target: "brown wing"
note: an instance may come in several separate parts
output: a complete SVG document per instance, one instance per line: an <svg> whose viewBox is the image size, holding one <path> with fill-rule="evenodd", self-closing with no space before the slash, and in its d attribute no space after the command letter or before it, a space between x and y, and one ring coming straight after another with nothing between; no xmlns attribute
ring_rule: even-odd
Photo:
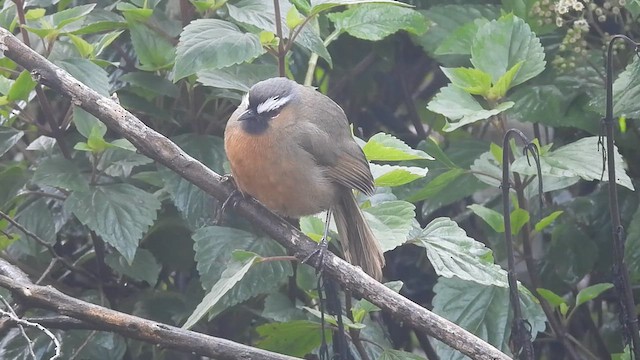
<svg viewBox="0 0 640 360"><path fill-rule="evenodd" d="M329 166L327 173L333 180L352 189L356 189L368 195L372 195L375 189L373 177L363 154L361 159L345 153L338 157L337 161L333 166ZM361 153L360 149L357 150Z"/></svg>

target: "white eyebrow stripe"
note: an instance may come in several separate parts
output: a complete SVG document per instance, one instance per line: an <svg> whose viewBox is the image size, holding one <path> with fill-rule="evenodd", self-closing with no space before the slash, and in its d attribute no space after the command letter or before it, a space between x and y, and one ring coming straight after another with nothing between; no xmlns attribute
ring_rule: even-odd
<svg viewBox="0 0 640 360"><path fill-rule="evenodd" d="M278 109L285 105L291 98L291 96L281 97L276 96L268 99L258 105L256 109L258 114L260 114Z"/></svg>

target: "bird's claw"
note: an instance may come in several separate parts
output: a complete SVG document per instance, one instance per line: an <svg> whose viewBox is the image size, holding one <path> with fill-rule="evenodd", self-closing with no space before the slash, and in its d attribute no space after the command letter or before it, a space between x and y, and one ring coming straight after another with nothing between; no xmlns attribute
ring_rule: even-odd
<svg viewBox="0 0 640 360"><path fill-rule="evenodd" d="M325 254L328 249L328 242L326 238L327 237L323 237L316 247L316 249L303 259L301 263L307 263L311 258L316 257L316 273L322 272L324 268L324 258Z"/></svg>

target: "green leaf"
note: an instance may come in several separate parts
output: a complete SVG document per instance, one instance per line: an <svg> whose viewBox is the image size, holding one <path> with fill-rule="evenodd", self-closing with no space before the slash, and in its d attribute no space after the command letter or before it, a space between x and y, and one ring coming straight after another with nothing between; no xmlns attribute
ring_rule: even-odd
<svg viewBox="0 0 640 360"><path fill-rule="evenodd" d="M397 201L388 201L376 204L364 210L365 217L381 247L384 252L391 250L401 245L406 242L414 220L415 214L415 206L409 202L395 200Z"/></svg>
<svg viewBox="0 0 640 360"><path fill-rule="evenodd" d="M237 229L215 226L199 228L193 235L195 253L195 258L202 285L207 290L211 289L220 279L225 268L229 267L233 252L238 249L252 252L264 257L286 255L286 251L278 244L269 238L262 237ZM292 268L290 262L271 261L257 263L228 293L219 300L217 304L210 312L210 316L214 316L227 308L247 300L258 295L271 293L278 290L281 284L285 284L292 273Z"/></svg>
<svg viewBox="0 0 640 360"><path fill-rule="evenodd" d="M31 92L36 86L36 82L32 79L31 75L27 70L23 70L20 74L16 79L7 94L7 100L11 102L21 100L27 100Z"/></svg>
<svg viewBox="0 0 640 360"><path fill-rule="evenodd" d="M117 140L111 143L113 146L105 150L100 158L97 168L109 176L118 177L129 177L134 167L149 164L153 162L153 160L133 150L124 149L118 146L119 141ZM160 188L164 185L160 178Z"/></svg>
<svg viewBox="0 0 640 360"><path fill-rule="evenodd" d="M139 87L158 95L176 98L179 96L179 89L174 83L162 76L159 76L153 73L140 71L141 72L130 72L120 77L119 80L127 82L132 86Z"/></svg>
<svg viewBox="0 0 640 360"><path fill-rule="evenodd" d="M486 96L491 88L491 76L481 70L470 68L447 68L441 67L441 69L446 76L450 79L453 85L462 89L468 93L474 95Z"/></svg>
<svg viewBox="0 0 640 360"><path fill-rule="evenodd" d="M446 171L439 175L430 181L428 183L425 187L411 194L407 200L413 203L424 200L426 200L439 193L451 186L452 182L457 179L462 175L466 173L466 170L457 168Z"/></svg>
<svg viewBox="0 0 640 360"><path fill-rule="evenodd" d="M517 74L523 63L522 61L516 64L503 75L499 78L495 85L491 88L488 94L487 98L492 101L496 101L501 99L506 96L507 91L511 88L512 81Z"/></svg>
<svg viewBox="0 0 640 360"><path fill-rule="evenodd" d="M42 18L46 13L46 9L42 8L34 8L27 10L25 14L25 19L28 20L36 20Z"/></svg>
<svg viewBox="0 0 640 360"><path fill-rule="evenodd" d="M87 59L71 58L69 59L55 61L56 64L71 74L75 78L100 94L100 95L108 97L109 95L109 81L107 72L99 66Z"/></svg>
<svg viewBox="0 0 640 360"><path fill-rule="evenodd" d="M287 28L292 29L294 29L303 22L305 18L300 13L295 6L291 6L289 10L286 13L286 24Z"/></svg>
<svg viewBox="0 0 640 360"><path fill-rule="evenodd" d="M567 304L565 303L563 303L559 305L559 309L562 316L565 317L567 316L568 310L569 308Z"/></svg>
<svg viewBox="0 0 640 360"><path fill-rule="evenodd" d="M233 259L228 265L221 275L220 279L213 286L193 312L182 327L182 328L189 329L194 325L212 308L217 304L219 300L233 288L246 274L259 256L254 254L253 256L239 260Z"/></svg>
<svg viewBox="0 0 640 360"><path fill-rule="evenodd" d="M530 219L530 216L529 212L521 208L516 208L511 213L511 229L512 235L518 234L522 227L528 223Z"/></svg>
<svg viewBox="0 0 640 360"><path fill-rule="evenodd" d="M318 13L338 6L347 5L353 5L371 3L378 3L389 4L407 7L411 6L398 1L390 0L316 0L312 2L312 7L310 11L310 16Z"/></svg>
<svg viewBox="0 0 640 360"><path fill-rule="evenodd" d="M451 32L449 36L445 38L435 50L435 55L471 55L471 47L479 28L489 22L489 20L482 18L478 18L461 26Z"/></svg>
<svg viewBox="0 0 640 360"><path fill-rule="evenodd" d="M231 65L248 61L264 53L263 49L258 36L250 33L244 33L234 24L219 19L199 19L192 22L184 28L176 51L177 55L174 71L174 81L208 68L223 68Z"/></svg>
<svg viewBox="0 0 640 360"><path fill-rule="evenodd" d="M324 232L325 225L322 219L321 219L316 216L305 216L300 218L300 230L306 235L316 242L320 242Z"/></svg>
<svg viewBox="0 0 640 360"><path fill-rule="evenodd" d="M319 323L306 320L297 320L284 323L270 323L258 326L256 330L261 338L256 344L259 348L287 355L298 357L302 357L311 352L320 346L323 338L321 324ZM325 327L324 332L324 336L329 342L331 338L331 329Z"/></svg>
<svg viewBox="0 0 640 360"><path fill-rule="evenodd" d="M56 243L56 226L53 217L52 212L47 204L47 200L40 198L19 211L15 217L15 221L22 225L25 228L36 235L46 243L52 245ZM14 228L10 228L14 232L19 233L21 238L18 242L33 242L33 240L24 233ZM29 254L34 256L37 254L33 253Z"/></svg>
<svg viewBox="0 0 640 360"><path fill-rule="evenodd" d="M10 165L0 169L0 210L6 210L7 204L14 201L16 195L22 188L29 179L30 175L23 165Z"/></svg>
<svg viewBox="0 0 640 360"><path fill-rule="evenodd" d="M72 29L66 26L72 24L78 26L78 24L74 24L82 20L95 8L96 4L90 4L86 5L83 5L63 10L55 13L51 15L50 19L52 24L59 30L71 31Z"/></svg>
<svg viewBox="0 0 640 360"><path fill-rule="evenodd" d="M237 90L247 93L251 87L259 81L278 76L278 71L276 65L256 64L242 63L244 64L235 65L221 69L208 69L197 72L198 81L207 86L211 86L217 88Z"/></svg>
<svg viewBox="0 0 640 360"><path fill-rule="evenodd" d="M87 192L73 192L67 199L64 205L65 211L73 212L80 222L94 231L106 242L113 246L129 263L133 261L139 241L146 230L153 224L161 205L155 196L128 184L110 184L112 185L94 186Z"/></svg>
<svg viewBox="0 0 640 360"><path fill-rule="evenodd" d="M495 231L499 233L505 233L504 218L501 212L490 209L478 204L472 204L466 207L471 209L474 213L485 221Z"/></svg>
<svg viewBox="0 0 640 360"><path fill-rule="evenodd" d="M339 31L347 33L357 38L372 41L378 41L401 30L418 35L424 33L427 29L427 23L423 16L418 12L410 8L395 6L391 6L388 4L364 4L357 6L351 7L347 10L340 13L333 13L326 15L334 24Z"/></svg>
<svg viewBox="0 0 640 360"><path fill-rule="evenodd" d="M370 164L370 167L375 180L375 185L379 187L394 187L406 184L423 177L427 175L428 169L419 167L413 167L393 165L384 165Z"/></svg>
<svg viewBox="0 0 640 360"><path fill-rule="evenodd" d="M412 232L410 242L421 247L425 248L428 257L437 274L447 278L457 277L461 279L475 282L479 284L507 287L506 271L494 263L492 251L483 244L467 236L465 231L449 218L436 218L423 229Z"/></svg>
<svg viewBox="0 0 640 360"><path fill-rule="evenodd" d="M566 304L566 301L560 296L556 294L552 291L547 289L541 288L536 289L536 291L546 300L551 304L553 308L556 308L563 304L567 305Z"/></svg>
<svg viewBox="0 0 640 360"><path fill-rule="evenodd" d="M106 135L107 129L105 124L100 121L94 116L78 106L74 105L73 112L73 121L75 126L79 133L83 135L86 139L90 137L92 132L95 131L102 136Z"/></svg>
<svg viewBox="0 0 640 360"><path fill-rule="evenodd" d="M103 129L98 126L94 126L91 131L87 140L87 145L89 149L93 152L98 153L102 152L111 147L113 147L113 145L105 141L103 135Z"/></svg>
<svg viewBox="0 0 640 360"><path fill-rule="evenodd" d="M590 286L579 291L576 297L576 307L577 307L587 302L596 298L601 294L606 291L614 287L614 285L610 283L601 283L594 285Z"/></svg>
<svg viewBox="0 0 640 360"><path fill-rule="evenodd" d="M459 325L504 352L509 353L509 341L512 323L512 314L509 297L509 288L483 285L458 279L439 278L433 290L436 294L432 301L434 313L438 314ZM524 317L528 322L531 329L532 340L536 338L537 333L544 331L546 327L546 317L535 300L527 290L520 292L520 302ZM434 347L440 359L452 359L461 360L466 358L463 354L440 342L436 342Z"/></svg>
<svg viewBox="0 0 640 360"><path fill-rule="evenodd" d="M11 149L23 136L25 132L14 129L10 127L0 126L0 156L4 155L7 151Z"/></svg>
<svg viewBox="0 0 640 360"><path fill-rule="evenodd" d="M579 177L587 181L596 180L609 181L606 163L603 170L603 165L601 159L603 159L602 148L598 143L598 136L592 136L583 138L574 142L540 155L540 162L542 174L550 177L563 178ZM614 153L616 177L616 183L634 191L634 187L630 179L625 170L624 161L616 147L614 147ZM525 157L522 157L513 162L512 170L526 175L535 175L536 171L536 166L529 166Z"/></svg>
<svg viewBox="0 0 640 360"><path fill-rule="evenodd" d="M640 61L634 57L634 61L618 76L613 85L614 116L624 116L637 119L640 114L640 105L637 100L640 96ZM604 113L604 107L601 108L601 113Z"/></svg>
<svg viewBox="0 0 640 360"><path fill-rule="evenodd" d="M381 310L380 308L365 299L361 299L355 303L351 310L354 316L354 321L358 323L363 322L367 314ZM398 294L403 286L403 281L391 281L383 284Z"/></svg>
<svg viewBox="0 0 640 360"><path fill-rule="evenodd" d="M74 191L89 191L89 183L75 162L68 160L61 156L55 156L44 158L41 163L37 167L32 180L35 184L40 185L56 187Z"/></svg>
<svg viewBox="0 0 640 360"><path fill-rule="evenodd" d="M504 102L500 104L493 109L484 109L468 92L451 84L446 87L441 89L439 93L430 101L427 107L429 110L443 115L449 119L443 130L449 132L453 131L463 126L482 120L487 119L504 111L512 107L514 102Z"/></svg>
<svg viewBox="0 0 640 360"><path fill-rule="evenodd" d="M373 161L398 161L422 159L433 160L433 158L421 150L412 149L401 140L389 134L383 133L378 133L371 137L364 146L363 150L368 160Z"/></svg>
<svg viewBox="0 0 640 360"><path fill-rule="evenodd" d="M90 57L93 53L94 48L92 44L83 39L79 36L70 33L66 35L70 38L70 39L82 57L85 58Z"/></svg>
<svg viewBox="0 0 640 360"><path fill-rule="evenodd" d="M167 68L173 65L175 58L176 60L174 46L167 39L160 34L141 22L131 20L127 16L131 39L131 43L135 50L139 63L138 67L143 70L148 71L154 71Z"/></svg>
<svg viewBox="0 0 640 360"><path fill-rule="evenodd" d="M558 279L568 284L575 284L586 275L592 272L596 263L600 258L602 254L594 240L581 228L584 226L571 222L569 223L561 223L555 226L552 232L551 242L547 252L547 258L549 266L549 271L553 271Z"/></svg>
<svg viewBox="0 0 640 360"><path fill-rule="evenodd" d="M625 246L624 259L628 267L631 280L636 284L640 278L640 206L634 212L629 222L628 233ZM2 181L2 177L0 174L0 190L5 181ZM2 198L0 194L0 199Z"/></svg>
<svg viewBox="0 0 640 360"><path fill-rule="evenodd" d="M556 211L540 220L535 226L535 231L539 232L546 228L554 222L556 218L557 218L565 211Z"/></svg>
<svg viewBox="0 0 640 360"><path fill-rule="evenodd" d="M512 87L522 83L540 74L545 69L544 50L539 40L531 30L529 26L521 19L509 14L480 27L471 48L471 61L475 68L480 69L490 74L495 84L505 73L519 62L524 62L511 83Z"/></svg>
<svg viewBox="0 0 640 360"><path fill-rule="evenodd" d="M164 166L159 166L158 169L161 176L164 181L165 189L170 195L173 202L192 229L197 229L203 226L213 224L214 217L213 215L217 206L217 201L198 187ZM224 172L223 164L225 160L223 140L217 137L203 135L185 134L170 139L191 156L195 158L214 171L218 173Z"/></svg>
<svg viewBox="0 0 640 360"><path fill-rule="evenodd" d="M377 360L424 360L425 358L421 356L411 353L399 350L390 349L386 348Z"/></svg>
<svg viewBox="0 0 640 360"><path fill-rule="evenodd" d="M312 307L303 306L302 309L307 312L319 319L322 319L323 315L326 322L336 327L338 326L338 322L335 316L327 314L322 314L318 309L310 308ZM356 329L360 330L365 328L365 325L361 323L356 323L352 322L349 318L343 318L343 323L346 329Z"/></svg>
<svg viewBox="0 0 640 360"><path fill-rule="evenodd" d="M230 17L240 23L246 24L274 34L276 33L275 16L275 10L272 1L254 0L242 0L233 4L226 4ZM313 18L303 27L295 40L296 44L312 52L317 54L324 59L332 66L331 58L319 35L317 19ZM283 37L287 38L291 32L291 28L287 26L287 22L286 15L295 9L288 1L280 1L280 9Z"/></svg>
<svg viewBox="0 0 640 360"><path fill-rule="evenodd" d="M157 261L151 252L145 249L138 249L131 264L128 263L124 257L116 253L107 254L105 258L105 263L115 271L132 279L136 280L145 281L152 287L156 285L162 266Z"/></svg>

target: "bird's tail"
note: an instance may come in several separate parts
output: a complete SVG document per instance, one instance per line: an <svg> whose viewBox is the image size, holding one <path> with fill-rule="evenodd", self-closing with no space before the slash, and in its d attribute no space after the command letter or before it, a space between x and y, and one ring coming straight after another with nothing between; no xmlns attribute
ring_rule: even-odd
<svg viewBox="0 0 640 360"><path fill-rule="evenodd" d="M338 204L333 209L333 213L340 239L341 244L344 251L346 260L352 264L360 267L368 274L377 280L382 279L382 268L385 264L385 260L381 249L378 242L366 221L351 190L346 188Z"/></svg>

